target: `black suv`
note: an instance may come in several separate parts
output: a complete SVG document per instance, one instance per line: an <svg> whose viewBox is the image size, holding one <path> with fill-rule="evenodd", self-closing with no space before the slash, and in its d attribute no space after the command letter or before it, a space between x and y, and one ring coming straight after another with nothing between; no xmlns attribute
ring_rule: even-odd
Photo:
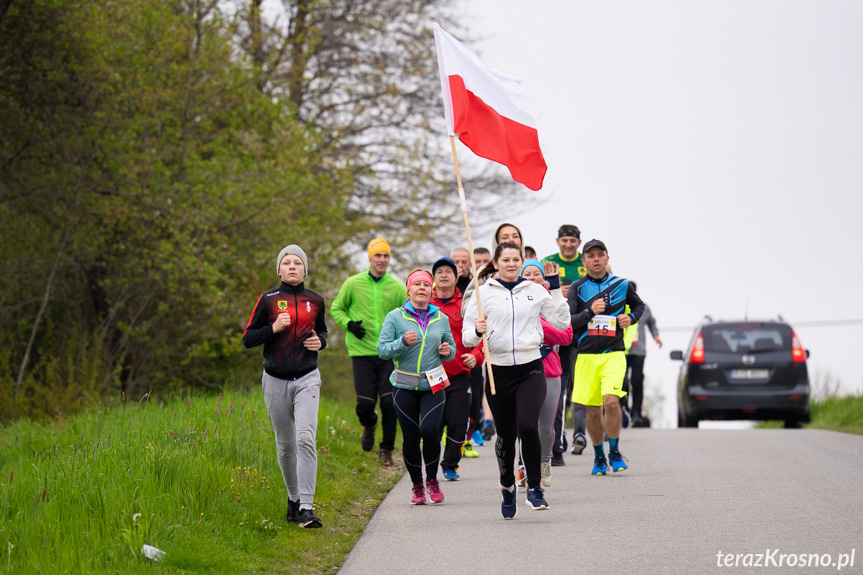
<svg viewBox="0 0 863 575"><path fill-rule="evenodd" d="M681 351L671 351L671 359L683 360L678 382L678 427L697 427L700 419L738 420L785 420L785 427L799 427L801 423L809 421L809 401L810 389L806 361L810 353L803 349L791 326L782 321L712 321L708 316L696 329L685 356Z"/></svg>

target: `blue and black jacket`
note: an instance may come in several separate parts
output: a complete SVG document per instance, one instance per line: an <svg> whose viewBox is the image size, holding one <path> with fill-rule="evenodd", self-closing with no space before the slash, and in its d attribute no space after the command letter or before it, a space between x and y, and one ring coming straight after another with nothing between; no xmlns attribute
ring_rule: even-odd
<svg viewBox="0 0 863 575"><path fill-rule="evenodd" d="M632 287L627 279L607 273L602 279L596 279L586 276L571 284L567 298L569 304L573 331L573 343L578 353L597 354L618 351L625 351L622 329L618 327L614 336L596 335L588 335L588 324L595 315L591 309L592 303L598 299L605 299L606 308L602 315L618 316L625 313L625 305L630 305L630 315L634 323L638 322L644 311L645 305Z"/></svg>

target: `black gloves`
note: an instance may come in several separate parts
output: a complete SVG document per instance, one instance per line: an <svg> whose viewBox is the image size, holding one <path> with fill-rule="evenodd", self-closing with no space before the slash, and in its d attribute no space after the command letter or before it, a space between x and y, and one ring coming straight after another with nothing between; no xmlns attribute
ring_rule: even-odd
<svg viewBox="0 0 863 575"><path fill-rule="evenodd" d="M367 331L361 326L362 320L358 321L349 321L347 325L347 329L358 339L363 339Z"/></svg>

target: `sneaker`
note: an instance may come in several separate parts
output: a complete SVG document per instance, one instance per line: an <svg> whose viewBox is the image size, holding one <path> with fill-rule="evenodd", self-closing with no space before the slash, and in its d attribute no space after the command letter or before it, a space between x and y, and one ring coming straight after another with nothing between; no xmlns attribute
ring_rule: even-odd
<svg viewBox="0 0 863 575"><path fill-rule="evenodd" d="M445 497L439 486L438 480L429 478L427 481L427 490L429 494L430 499L432 504L440 503L444 501Z"/></svg>
<svg viewBox="0 0 863 575"><path fill-rule="evenodd" d="M315 515L312 509L300 509L299 511L297 524L302 528L322 528L322 521Z"/></svg>
<svg viewBox="0 0 863 575"><path fill-rule="evenodd" d="M380 449L379 454L379 459L383 466L392 467L394 463L392 456L392 450Z"/></svg>
<svg viewBox="0 0 863 575"><path fill-rule="evenodd" d="M591 473L593 475L606 475L608 467L607 466L607 462L605 457L595 457L593 469Z"/></svg>
<svg viewBox="0 0 863 575"><path fill-rule="evenodd" d="M611 464L613 472L625 471L628 467L626 463L627 459L618 451L616 452L609 452L609 460Z"/></svg>
<svg viewBox="0 0 863 575"><path fill-rule="evenodd" d="M374 445L375 432L377 425L376 423L374 426L368 426L364 427L360 440L363 451L369 452L373 449Z"/></svg>
<svg viewBox="0 0 863 575"><path fill-rule="evenodd" d="M561 453L555 453L552 457L551 462L551 466L565 466L565 462Z"/></svg>
<svg viewBox="0 0 863 575"><path fill-rule="evenodd" d="M646 428L650 427L650 422L648 418L641 416L632 419L631 426L634 428Z"/></svg>
<svg viewBox="0 0 863 575"><path fill-rule="evenodd" d="M585 436L582 434L577 434L574 438L572 447L571 454L578 455L582 454L587 444Z"/></svg>
<svg viewBox="0 0 863 575"><path fill-rule="evenodd" d="M459 481L460 477L457 472L453 469L442 469L445 480L450 481Z"/></svg>
<svg viewBox="0 0 863 575"><path fill-rule="evenodd" d="M549 507L547 502L544 498L544 490L538 486L527 490L527 495L526 502L530 505L533 510L545 510Z"/></svg>
<svg viewBox="0 0 863 575"><path fill-rule="evenodd" d="M482 435L484 440L488 441L496 434L496 429L493 421L489 420L486 420L482 428Z"/></svg>
<svg viewBox="0 0 863 575"><path fill-rule="evenodd" d="M479 453L475 450L470 442L465 442L463 452L463 457L470 458L475 458L479 457Z"/></svg>
<svg viewBox="0 0 863 575"><path fill-rule="evenodd" d="M630 424L630 417L628 412L626 408L621 404L621 424L623 428L628 428Z"/></svg>
<svg viewBox="0 0 863 575"><path fill-rule="evenodd" d="M412 487L412 492L411 505L423 505L426 503L426 499L425 490L421 482L420 484L414 484Z"/></svg>
<svg viewBox="0 0 863 575"><path fill-rule="evenodd" d="M525 469L523 466L519 466L516 476L516 484L520 487L527 487L527 478Z"/></svg>
<svg viewBox="0 0 863 575"><path fill-rule="evenodd" d="M297 523L299 515L299 502L295 502L288 498L288 504L286 516L286 521L290 523Z"/></svg>
<svg viewBox="0 0 863 575"><path fill-rule="evenodd" d="M501 489L502 497L501 512L504 519L513 519L517 514L517 506L516 499L518 490L518 486L516 484L511 491L503 488Z"/></svg>
<svg viewBox="0 0 863 575"><path fill-rule="evenodd" d="M481 432L477 428L472 434L471 439L474 444L481 446L485 444L485 440Z"/></svg>
<svg viewBox="0 0 863 575"><path fill-rule="evenodd" d="M551 460L541 462L541 484L546 487L550 487L554 478L551 464Z"/></svg>

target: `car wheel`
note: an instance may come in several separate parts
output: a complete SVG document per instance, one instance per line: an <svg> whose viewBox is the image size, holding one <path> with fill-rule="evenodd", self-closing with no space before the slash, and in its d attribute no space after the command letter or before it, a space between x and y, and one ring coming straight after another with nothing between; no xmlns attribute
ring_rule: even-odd
<svg viewBox="0 0 863 575"><path fill-rule="evenodd" d="M787 429L797 429L801 428L801 423L799 420L795 419L786 419L784 422L784 427Z"/></svg>
<svg viewBox="0 0 863 575"><path fill-rule="evenodd" d="M678 428L698 428L698 418L688 416L680 411L678 413Z"/></svg>

